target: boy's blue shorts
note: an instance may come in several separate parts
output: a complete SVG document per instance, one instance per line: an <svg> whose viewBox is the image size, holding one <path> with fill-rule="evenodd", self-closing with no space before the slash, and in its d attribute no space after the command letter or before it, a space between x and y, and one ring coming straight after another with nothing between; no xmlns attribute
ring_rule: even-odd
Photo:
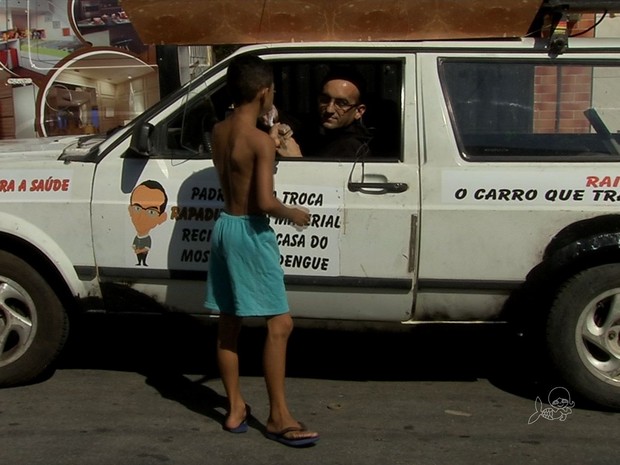
<svg viewBox="0 0 620 465"><path fill-rule="evenodd" d="M275 233L269 225L269 220L267 216L252 215L236 216L221 212L215 224L212 236L207 282L207 295L204 307L212 310L241 317L252 316L271 316L285 313L289 310L284 283L284 275L280 263L280 255Z"/></svg>

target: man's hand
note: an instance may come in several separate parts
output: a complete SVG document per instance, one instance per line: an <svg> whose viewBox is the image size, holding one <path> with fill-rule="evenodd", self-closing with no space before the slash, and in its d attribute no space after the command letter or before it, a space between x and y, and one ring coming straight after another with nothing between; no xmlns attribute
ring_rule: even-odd
<svg viewBox="0 0 620 465"><path fill-rule="evenodd" d="M269 131L269 135L275 142L278 155L285 157L302 157L301 149L293 137L293 132L289 125L281 123L276 123Z"/></svg>

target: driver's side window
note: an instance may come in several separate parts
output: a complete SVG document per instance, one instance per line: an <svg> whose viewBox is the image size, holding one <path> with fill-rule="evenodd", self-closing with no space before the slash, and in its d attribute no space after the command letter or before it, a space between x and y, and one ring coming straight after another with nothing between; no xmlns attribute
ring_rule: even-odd
<svg viewBox="0 0 620 465"><path fill-rule="evenodd" d="M298 160L331 161L353 160L363 154L367 161L396 160L401 159L402 119L402 102L403 62L397 59L317 59L313 60L273 61L276 94L274 104L278 109L282 120L293 128L294 136L300 147L304 158ZM326 89L325 84L331 78L353 82L363 89L361 95L344 98L337 87ZM360 105L364 108L358 119L351 116L358 111ZM355 143L359 141L364 141L362 150Z"/></svg>
<svg viewBox="0 0 620 465"><path fill-rule="evenodd" d="M336 60L332 59L294 60L276 60L272 61L276 91L274 103L279 112L280 122L288 124L293 130L295 139L301 149L302 157L294 160L335 161L356 158L360 151L356 150L351 156L344 152L351 147L351 138L357 138L361 133L364 137L364 155L368 161L389 159L398 160L401 156L402 120L402 62L398 60ZM223 119L232 107L223 79L215 89L192 98L160 127L157 138L161 149L157 152L160 157L182 159L211 158L210 135L214 124ZM323 141L334 142L334 133L345 132L350 136L351 131L332 130L324 125L321 99L325 100L322 86L332 70L345 68L359 76L364 88L364 102L348 102L346 109L337 98L327 105L333 113L354 113L356 103L363 103L365 110L356 125L356 131L349 140L339 141L329 150L321 150Z"/></svg>

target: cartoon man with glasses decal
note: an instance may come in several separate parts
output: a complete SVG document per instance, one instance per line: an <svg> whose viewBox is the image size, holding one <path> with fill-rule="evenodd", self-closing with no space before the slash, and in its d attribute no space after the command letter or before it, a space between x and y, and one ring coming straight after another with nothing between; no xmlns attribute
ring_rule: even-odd
<svg viewBox="0 0 620 465"><path fill-rule="evenodd" d="M129 214L136 231L136 235L132 244L132 248L137 258L137 262L136 266L148 266L146 260L152 244L150 233L152 229L166 221L167 217L166 209L168 198L163 186L159 182L152 180L147 180L135 187L130 196L130 204L128 208Z"/></svg>

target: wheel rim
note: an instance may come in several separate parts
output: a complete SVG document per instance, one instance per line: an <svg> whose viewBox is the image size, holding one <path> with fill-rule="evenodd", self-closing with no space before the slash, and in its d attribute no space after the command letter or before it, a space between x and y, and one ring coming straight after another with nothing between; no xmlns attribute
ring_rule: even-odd
<svg viewBox="0 0 620 465"><path fill-rule="evenodd" d="M590 372L600 379L617 387L620 383L620 289L613 289L601 294L591 301L582 313L578 321L576 340L578 352L581 359Z"/></svg>
<svg viewBox="0 0 620 465"><path fill-rule="evenodd" d="M34 338L37 326L36 308L33 301L27 292L15 282L5 277L0 276L0 367L10 364L26 353Z"/></svg>

